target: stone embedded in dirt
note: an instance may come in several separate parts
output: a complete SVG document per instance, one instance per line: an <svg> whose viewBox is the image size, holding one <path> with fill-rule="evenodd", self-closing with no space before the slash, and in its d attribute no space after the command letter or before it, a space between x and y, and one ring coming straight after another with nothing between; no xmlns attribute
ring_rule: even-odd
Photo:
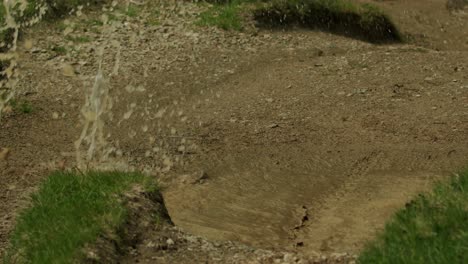
<svg viewBox="0 0 468 264"><path fill-rule="evenodd" d="M6 160L7 159L10 152L10 149L8 148L0 148L0 161Z"/></svg>
<svg viewBox="0 0 468 264"><path fill-rule="evenodd" d="M278 124L274 123L269 125L266 127L271 129L273 128L277 128L280 126Z"/></svg>
<svg viewBox="0 0 468 264"><path fill-rule="evenodd" d="M175 242L170 238L166 240L166 244L170 246L175 244Z"/></svg>
<svg viewBox="0 0 468 264"><path fill-rule="evenodd" d="M4 107L2 111L3 113L8 114L13 112L13 108L10 106L8 105Z"/></svg>
<svg viewBox="0 0 468 264"><path fill-rule="evenodd" d="M200 175L197 181L196 182L196 183L201 184L203 184L207 179L208 181L209 176L208 175L205 171L202 171L200 174Z"/></svg>
<svg viewBox="0 0 468 264"><path fill-rule="evenodd" d="M72 65L68 64L64 64L62 68L63 75L68 77L72 77L75 76L75 70Z"/></svg>
<svg viewBox="0 0 468 264"><path fill-rule="evenodd" d="M25 40L23 45L26 50L30 50L32 49L34 44L32 40Z"/></svg>

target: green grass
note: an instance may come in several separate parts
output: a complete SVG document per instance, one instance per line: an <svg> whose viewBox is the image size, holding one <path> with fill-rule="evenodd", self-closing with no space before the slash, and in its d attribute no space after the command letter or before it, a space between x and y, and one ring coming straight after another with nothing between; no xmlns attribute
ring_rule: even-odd
<svg viewBox="0 0 468 264"><path fill-rule="evenodd" d="M206 11L200 14L199 20L196 24L203 26L215 26L221 28L225 30L235 30L239 31L243 29L243 26L241 14L243 6L244 1L238 0L237 2L236 0L225 3L216 3L210 8Z"/></svg>
<svg viewBox="0 0 468 264"><path fill-rule="evenodd" d="M129 5L127 10L125 11L125 15L127 15L129 17L133 18L137 17L140 12L140 10L137 6L133 5Z"/></svg>
<svg viewBox="0 0 468 264"><path fill-rule="evenodd" d="M90 172L85 174L66 172L55 172L42 183L38 192L32 196L32 206L20 214L18 218L16 227L11 238L11 245L4 259L4 263L33 263L37 264L60 263L74 263L82 257L82 250L85 245L95 242L99 235L105 231L115 229L126 220L127 211L118 198L133 185L138 184L145 186L148 191L157 192L157 186L149 178L138 173L100 172Z"/></svg>
<svg viewBox="0 0 468 264"><path fill-rule="evenodd" d="M417 264L445 264L468 263L468 170L454 178L448 183L441 183L436 186L432 194L421 195L396 214L392 220L386 226L384 232L361 253L358 262L364 264L396 264L400 263Z"/></svg>
<svg viewBox="0 0 468 264"><path fill-rule="evenodd" d="M85 43L90 42L93 40L89 37L87 36L71 36L69 35L65 37L67 40L77 43Z"/></svg>
<svg viewBox="0 0 468 264"><path fill-rule="evenodd" d="M260 26L269 27L299 26L309 28L322 30L366 40L372 42L401 42L402 38L398 30L391 20L385 13L375 6L370 4L360 4L345 0L273 0L254 11L254 17Z"/></svg>
<svg viewBox="0 0 468 264"><path fill-rule="evenodd" d="M52 48L52 52L53 51L58 55L66 55L67 53L67 48L63 46L55 46Z"/></svg>
<svg viewBox="0 0 468 264"><path fill-rule="evenodd" d="M200 14L198 24L205 26L215 26L227 30L241 30L244 28L243 21L243 14L247 12L253 12L253 16L258 26L272 28L290 26L299 26L309 28L322 30L366 40L372 42L398 42L402 41L402 37L396 27L391 20L385 13L375 6L370 4L361 4L345 0L231 0L210 0L212 4L208 10Z"/></svg>
<svg viewBox="0 0 468 264"><path fill-rule="evenodd" d="M19 101L14 99L9 101L9 105L11 106L14 111L20 112L24 114L28 114L33 112L33 107L30 102L26 101Z"/></svg>

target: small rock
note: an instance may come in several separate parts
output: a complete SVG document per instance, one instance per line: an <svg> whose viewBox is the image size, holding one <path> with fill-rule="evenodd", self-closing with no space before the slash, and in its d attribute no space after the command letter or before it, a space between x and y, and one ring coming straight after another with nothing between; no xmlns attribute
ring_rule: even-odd
<svg viewBox="0 0 468 264"><path fill-rule="evenodd" d="M75 76L75 70L72 65L68 64L64 64L62 69L64 77L65 76L70 77Z"/></svg>
<svg viewBox="0 0 468 264"><path fill-rule="evenodd" d="M167 244L168 245L171 246L169 245L174 245L175 243L170 237L169 240L168 238L166 242Z"/></svg>
<svg viewBox="0 0 468 264"><path fill-rule="evenodd" d="M34 44L32 40L25 40L24 43L24 48L27 50L31 50L33 48Z"/></svg>
<svg viewBox="0 0 468 264"><path fill-rule="evenodd" d="M0 161L6 160L7 159L10 152L10 149L8 148L2 148L0 151Z"/></svg>
<svg viewBox="0 0 468 264"><path fill-rule="evenodd" d="M155 247L156 245L153 241L149 241L146 245L146 247L151 248Z"/></svg>
<svg viewBox="0 0 468 264"><path fill-rule="evenodd" d="M31 53L35 54L45 52L41 49L36 47L34 48L33 48L29 51L31 51Z"/></svg>
<svg viewBox="0 0 468 264"><path fill-rule="evenodd" d="M3 108L2 112L6 114L11 113L13 112L13 108L10 106L8 105Z"/></svg>
<svg viewBox="0 0 468 264"><path fill-rule="evenodd" d="M267 127L271 129L273 128L277 128L280 126L278 124L274 123L267 126Z"/></svg>
<svg viewBox="0 0 468 264"><path fill-rule="evenodd" d="M288 253L286 253L283 257L283 261L287 262L291 262L293 261L293 257L292 254Z"/></svg>
<svg viewBox="0 0 468 264"><path fill-rule="evenodd" d="M100 258L99 257L96 253L92 251L88 251L87 253L86 251L86 256L88 260L97 261L99 262Z"/></svg>
<svg viewBox="0 0 468 264"><path fill-rule="evenodd" d="M208 181L209 176L208 175L205 171L202 171L199 176L197 181L194 183L203 184L207 179Z"/></svg>

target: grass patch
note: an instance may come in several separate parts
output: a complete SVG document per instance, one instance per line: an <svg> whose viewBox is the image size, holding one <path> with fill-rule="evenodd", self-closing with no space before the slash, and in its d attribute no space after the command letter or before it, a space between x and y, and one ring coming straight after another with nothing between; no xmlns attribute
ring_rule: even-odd
<svg viewBox="0 0 468 264"><path fill-rule="evenodd" d="M33 107L30 102L24 101L19 102L19 101L12 99L14 100L10 100L9 103L14 111L20 112L24 114L28 114L33 112Z"/></svg>
<svg viewBox="0 0 468 264"><path fill-rule="evenodd" d="M275 27L294 26L298 26L327 31L366 40L372 42L398 42L402 41L402 37L396 27L387 15L375 6L370 4L359 4L344 0L274 0L254 10L254 17L260 26L273 28Z"/></svg>
<svg viewBox="0 0 468 264"><path fill-rule="evenodd" d="M89 243L94 243L100 234L107 230L113 230L126 221L127 211L120 200L121 195L133 185L138 184L145 186L148 191L155 192L158 187L149 178L138 173L102 172L90 172L84 175L70 172L55 172L42 183L38 192L32 196L32 206L19 215L16 227L11 238L11 244L4 259L4 263L35 263L39 264L54 263L73 263L83 257L82 249Z"/></svg>
<svg viewBox="0 0 468 264"><path fill-rule="evenodd" d="M129 17L133 18L137 17L140 12L140 10L137 6L133 5L129 5L127 10L125 11L125 15Z"/></svg>
<svg viewBox="0 0 468 264"><path fill-rule="evenodd" d="M392 220L387 224L383 233L361 253L358 262L363 264L368 263L394 264L401 263L421 264L450 263L468 263L468 170L454 178L448 183L438 184L431 195L421 195L396 214Z"/></svg>
<svg viewBox="0 0 468 264"><path fill-rule="evenodd" d="M86 36L72 36L68 35L67 37L66 35L66 39L73 42L78 43L85 43L90 42L93 40L90 37Z"/></svg>
<svg viewBox="0 0 468 264"><path fill-rule="evenodd" d="M55 46L52 48L52 52L53 51L58 55L66 55L67 53L67 48L63 46Z"/></svg>
<svg viewBox="0 0 468 264"><path fill-rule="evenodd" d="M243 29L243 26L241 13L243 10L243 3L247 1L237 0L232 1L222 2L215 2L213 6L206 11L200 14L200 18L197 24L203 26L215 26L221 28L225 30L235 30L239 31Z"/></svg>

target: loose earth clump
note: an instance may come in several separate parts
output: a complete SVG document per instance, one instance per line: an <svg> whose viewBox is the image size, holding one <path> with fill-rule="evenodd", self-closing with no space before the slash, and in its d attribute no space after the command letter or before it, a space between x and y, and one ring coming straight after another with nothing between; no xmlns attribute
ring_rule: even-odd
<svg viewBox="0 0 468 264"><path fill-rule="evenodd" d="M387 15L375 6L368 4L358 5L341 0L323 1L325 0L299 0L291 1L279 0L258 9L254 13L254 18L258 22L259 26L264 27L274 28L290 26L297 26L322 30L353 37L374 43L393 42L402 42L402 37L397 28Z"/></svg>

